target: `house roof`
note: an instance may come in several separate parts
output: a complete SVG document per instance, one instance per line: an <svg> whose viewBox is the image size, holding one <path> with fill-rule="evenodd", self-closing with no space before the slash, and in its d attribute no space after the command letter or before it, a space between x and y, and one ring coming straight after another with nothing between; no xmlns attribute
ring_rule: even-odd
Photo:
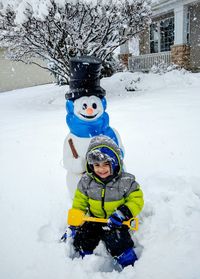
<svg viewBox="0 0 200 279"><path fill-rule="evenodd" d="M153 16L164 13L171 11L175 8L179 8L177 7L190 4L193 4L199 2L200 2L200 0L152 0L152 8Z"/></svg>

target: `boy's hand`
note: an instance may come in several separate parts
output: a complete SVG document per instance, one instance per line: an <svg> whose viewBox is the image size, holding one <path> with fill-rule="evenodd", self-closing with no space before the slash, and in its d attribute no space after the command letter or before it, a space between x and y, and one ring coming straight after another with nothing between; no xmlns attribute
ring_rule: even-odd
<svg viewBox="0 0 200 279"><path fill-rule="evenodd" d="M122 226L122 224L125 219L125 217L124 216L120 210L116 210L108 219L107 225L109 226L107 227L114 228L118 228Z"/></svg>
<svg viewBox="0 0 200 279"><path fill-rule="evenodd" d="M71 231L70 237L74 238L77 232L78 227L74 226L69 226L69 227Z"/></svg>
<svg viewBox="0 0 200 279"><path fill-rule="evenodd" d="M67 229L66 229L60 240L60 242L66 242L67 238Z"/></svg>
<svg viewBox="0 0 200 279"><path fill-rule="evenodd" d="M69 226L69 228L71 231L70 235L68 230L67 228L64 234L63 234L60 240L62 242L66 242L67 238L70 237L74 238L76 234L78 227L74 226Z"/></svg>

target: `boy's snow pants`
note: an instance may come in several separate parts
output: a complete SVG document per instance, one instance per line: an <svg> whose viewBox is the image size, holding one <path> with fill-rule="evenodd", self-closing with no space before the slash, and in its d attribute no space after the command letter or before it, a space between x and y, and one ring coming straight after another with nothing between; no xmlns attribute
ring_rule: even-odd
<svg viewBox="0 0 200 279"><path fill-rule="evenodd" d="M120 255L129 248L133 248L134 244L132 239L128 230L128 227L124 225L121 228L113 229L108 228L106 225L101 223L85 222L82 226L78 228L76 235L75 235L73 244L75 248L76 251L91 252L96 248L99 243L100 239L101 240L105 243L106 248L110 254L114 257L114 256L118 256Z"/></svg>

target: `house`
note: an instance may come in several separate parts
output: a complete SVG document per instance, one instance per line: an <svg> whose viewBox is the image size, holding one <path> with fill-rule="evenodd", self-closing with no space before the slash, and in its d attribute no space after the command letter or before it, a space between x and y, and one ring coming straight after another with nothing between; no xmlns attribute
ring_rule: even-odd
<svg viewBox="0 0 200 279"><path fill-rule="evenodd" d="M5 54L5 50L1 48L0 49L0 92L2 92L15 89L22 88L54 82L55 80L53 76L48 71L38 67L38 66L32 64L32 65L25 64L21 62L12 61L8 59L6 59Z"/></svg>
<svg viewBox="0 0 200 279"><path fill-rule="evenodd" d="M188 0L154 0L152 4L152 21L150 26L140 35L139 42L139 55L131 55L127 51L126 56L127 47L123 47L122 50L123 55L127 57L130 71L148 71L154 64L162 62L167 64L174 63L186 69L194 71L200 71L200 1Z"/></svg>

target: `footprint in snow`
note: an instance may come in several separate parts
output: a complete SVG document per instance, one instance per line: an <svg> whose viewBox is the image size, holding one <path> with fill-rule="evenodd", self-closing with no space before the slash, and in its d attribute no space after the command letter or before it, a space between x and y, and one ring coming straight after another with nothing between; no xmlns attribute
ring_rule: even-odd
<svg viewBox="0 0 200 279"><path fill-rule="evenodd" d="M38 233L38 241L41 242L50 242L55 241L55 235L51 225L50 224L46 224L39 228Z"/></svg>

